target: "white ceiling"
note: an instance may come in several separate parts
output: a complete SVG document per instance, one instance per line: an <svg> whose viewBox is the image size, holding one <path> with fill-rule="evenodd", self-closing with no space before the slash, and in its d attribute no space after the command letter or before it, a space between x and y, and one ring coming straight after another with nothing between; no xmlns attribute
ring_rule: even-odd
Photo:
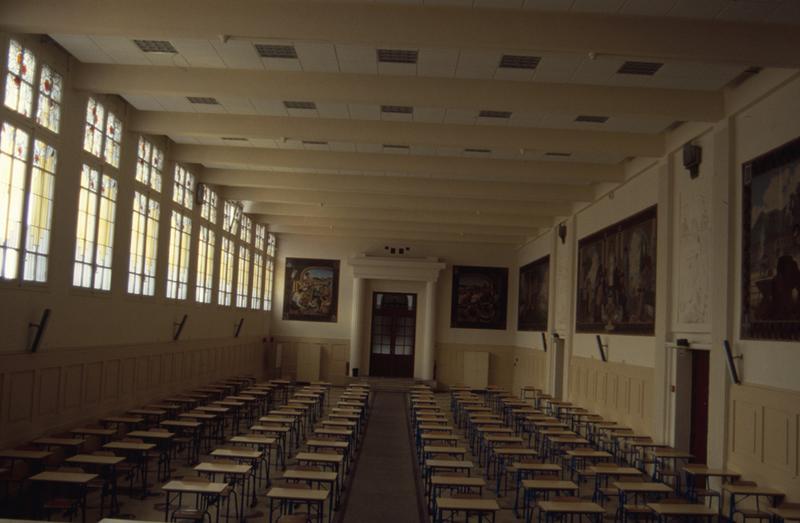
<svg viewBox="0 0 800 523"><path fill-rule="evenodd" d="M123 97L135 108L142 111L160 111L237 114L359 120L376 120L473 125L511 126L562 129L643 133L654 134L662 131L673 122L665 119L618 116L610 117L606 123L575 122L576 115L552 114L538 114L521 112L513 113L510 119L479 117L479 110L415 107L412 114L382 113L379 105L361 104L316 103L318 109L287 109L281 100L269 100L228 97L217 97L218 105L192 104L184 96L168 96L132 95L123 93Z"/></svg>
<svg viewBox="0 0 800 523"><path fill-rule="evenodd" d="M794 24L800 23L800 4L795 0L354 0L365 3L377 3L484 8L495 8L582 12L645 16L664 16L688 18Z"/></svg>
<svg viewBox="0 0 800 523"><path fill-rule="evenodd" d="M299 15L292 30L284 30L288 39L274 40L265 37L205 39L216 33L217 23L204 23L205 32L190 32L195 38L170 38L170 21L158 30L179 51L175 54L144 53L134 43L135 34L122 23L106 32L105 17L97 18L81 32L62 22L58 33L49 35L80 62L117 65L322 73L314 78L337 78L340 74L381 76L381 87L371 87L363 77L351 76L353 86L366 86L349 100L350 89L345 89L345 96L328 98L350 103L330 103L301 97L274 99L221 96L224 92L192 92L193 96L216 96L218 105L190 104L180 88L159 86L154 73L153 89L135 91L125 82L108 89L121 96L139 111L248 115L315 119L295 126L298 136L274 137L295 123L274 123L267 133L261 126L269 122L251 118L228 118L224 133L213 137L221 118L163 118L174 122L168 131L159 126L146 131L167 134L174 143L201 147L174 146L173 153L184 161L202 163L209 179L222 180L226 174L213 169L272 171L269 180L294 181L280 206L271 205L270 214L290 216L317 216L323 201L327 209L338 206L334 215L352 225L355 234L391 239L393 227L381 228L357 225L374 212L376 222L395 218L382 216L375 201L388 203L407 214L397 213L399 221L419 211L419 197L405 196L409 183L429 189L433 182L419 179L444 180L447 197L423 198L451 223L461 220L465 211L486 221L486 225L525 226L524 213L536 211L540 217L539 226L557 223L560 217L574 209L571 202L584 202L587 190L600 193L621 179L621 167L631 154L655 155L663 140L662 133L679 119L694 119L695 112L676 113L676 107L685 108L689 99L704 107L712 107L716 99L722 108L721 90L741 76L749 64L742 58L739 64L690 61L698 54L682 49L675 53L662 52L645 37L631 36L619 50L626 55L617 55L523 50L508 48L479 47L468 33L447 41L454 47L405 47L387 44L367 30L360 44L348 43L349 18L339 23L339 32L329 33L329 40L309 41L323 25L306 25L307 17ZM352 2L461 7L467 9L516 9L605 14L591 20L622 20L619 16L671 17L780 24L800 24L800 0L338 0ZM649 108L662 106L649 103L655 89L681 90L677 99L674 92L658 99L665 105L672 103L668 110L654 113L674 118L613 116L618 113L647 114L618 110L604 123L575 122L576 114L559 114L547 104L521 105L508 119L479 117L479 110L498 110L494 107L475 107L474 99L466 103L455 95L476 93L468 79L495 80L487 90L504 90L490 99L501 104L509 87L523 85L524 93L536 89L549 93L534 100L555 103L563 95L562 84L581 85L580 107L598 110L582 114L603 116L603 107L629 107L636 96ZM440 101L442 89L420 91L412 114L381 113L381 96L398 85L396 77L450 78L452 108ZM382 176L390 180L370 181L370 187L381 197L373 202L368 194L351 194L340 187L341 181L326 180L326 190L296 181L302 173L325 175ZM272 201L264 194L281 186L266 187L267 182L253 183L250 172L221 189L255 204ZM378 63L377 48L417 50L418 59L416 64ZM515 204L515 198L523 194L541 197L536 184L547 184L563 200L556 206L543 201L532 206ZM619 68L626 60L665 63L653 76L617 74ZM298 58L261 58L253 45L258 44L294 45ZM542 57L535 69L511 69L498 67L503 54ZM322 120L385 121L415 124L405 135L406 124L375 125L376 137L359 127L361 133L340 134L359 125ZM420 220L419 239L428 240L441 222L431 214ZM653 148L630 153L628 147L637 137L609 133L632 133L646 135ZM407 139L408 149L384 149L380 133ZM426 124L447 124L447 140L440 140L430 128L426 138L417 140ZM405 27L409 34L392 34L394 42L439 41L438 39L414 40L416 18ZM489 153L464 151L489 136L496 137ZM631 18L620 22L634 34L650 22L642 18ZM284 100L316 102L316 109L286 109ZM463 185L470 181L484 184L478 198ZM443 228L437 237L445 241L464 241L452 236L452 230ZM647 49L660 56L682 56L684 60L647 59ZM303 134L326 137L323 144L303 143L303 139L316 140ZM261 96L282 96L283 84L281 89L262 92ZM525 148L505 147L507 136ZM197 90L215 85L210 81L191 85ZM287 230L303 232L302 219ZM571 153L569 157L547 156L546 152ZM518 185L500 192L499 182ZM539 142L524 127L538 129ZM205 127L193 128L192 120L203 120ZM223 136L250 138L242 141L223 140ZM296 152L253 151L252 147ZM525 238L509 237L502 241L520 243ZM463 139L470 145L442 147L442 143L459 145ZM562 49L585 48L571 45L550 47ZM615 87L631 89L596 89L591 86ZM185 19L174 23L192 22L190 11ZM151 19L147 18L137 27L146 28ZM293 85L302 90L305 77ZM604 152L612 141L616 152ZM304 233L317 233L318 227L309 227ZM499 129L477 129L473 126L494 126ZM110 70L109 75L124 68L94 68ZM603 152L578 152L563 144L573 144L576 150ZM542 113L524 112L525 106ZM519 40L508 39L516 45L526 45ZM259 95L256 90L238 94ZM321 98L325 86L315 91ZM355 186L361 187L366 181L359 179ZM567 15L559 18L586 19ZM127 69L128 76L139 72ZM307 40L291 40L302 35ZM585 47L596 45L592 39ZM452 125L473 127L457 129ZM95 9L88 3L83 9ZM442 16L451 14L436 10ZM738 33L728 38L736 40Z"/></svg>
<svg viewBox="0 0 800 523"><path fill-rule="evenodd" d="M338 43L258 40L210 40L170 39L178 54L143 53L134 43L133 39L115 36L71 35L51 35L63 47L82 62L128 65L140 65L318 72L503 80L703 90L718 90L742 72L742 66L678 61L667 62L654 76L624 75L615 73L626 60L640 60L642 58L598 55L591 59L588 55L546 52L535 53L542 58L535 70L498 68L502 54L532 55L531 51L427 48L418 49L418 62L414 64L377 62L376 47ZM262 58L255 52L254 43L294 45L298 58Z"/></svg>

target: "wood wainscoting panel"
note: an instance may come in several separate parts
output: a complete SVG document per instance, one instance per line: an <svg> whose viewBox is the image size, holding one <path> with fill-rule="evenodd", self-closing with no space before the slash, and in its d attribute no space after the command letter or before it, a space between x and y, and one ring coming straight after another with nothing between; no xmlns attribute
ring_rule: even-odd
<svg viewBox="0 0 800 523"><path fill-rule="evenodd" d="M64 382L62 397L62 405L65 410L77 409L81 406L83 379L83 364L67 365L63 370Z"/></svg>
<svg viewBox="0 0 800 523"><path fill-rule="evenodd" d="M41 369L39 373L39 384L38 407L37 416L49 416L56 415L59 410L59 392L61 388L61 367L50 367Z"/></svg>
<svg viewBox="0 0 800 523"><path fill-rule="evenodd" d="M652 430L652 406L648 403L652 397L652 387L653 369L613 362L603 362L593 358L572 357L569 370L570 374L569 400L577 404L589 409L609 419L630 427L642 434L650 434Z"/></svg>
<svg viewBox="0 0 800 523"><path fill-rule="evenodd" d="M31 421L33 417L33 411L35 388L35 374L32 369L27 371L20 371L11 373L9 380L9 397L10 399L7 419L10 424Z"/></svg>
<svg viewBox="0 0 800 523"><path fill-rule="evenodd" d="M133 393L135 381L136 359L134 358L125 358L122 362L121 368L120 385L120 393L121 397L129 396Z"/></svg>
<svg viewBox="0 0 800 523"><path fill-rule="evenodd" d="M266 349L260 337L238 340L234 343L217 340L200 340L128 346L48 350L34 355L19 353L0 355L0 448L21 444L44 434L67 430L82 424L95 423L100 417L158 400L168 392L184 390L234 374L250 374L261 380L267 371L261 367ZM218 347L224 347L225 364L215 367L208 365L204 377L197 374L201 367L192 365L201 354L215 352Z"/></svg>
<svg viewBox="0 0 800 523"><path fill-rule="evenodd" d="M85 365L84 371L85 381L84 380L83 401L84 405L94 405L100 402L102 391L102 386L103 362L94 362Z"/></svg>
<svg viewBox="0 0 800 523"><path fill-rule="evenodd" d="M747 383L730 388L730 408L728 458L729 466L742 473L744 477L786 492L788 501L800 501L800 412L800 391L777 389Z"/></svg>
<svg viewBox="0 0 800 523"><path fill-rule="evenodd" d="M113 401L120 397L120 383L121 373L120 371L121 363L119 359L114 359L104 362L103 371L103 401Z"/></svg>

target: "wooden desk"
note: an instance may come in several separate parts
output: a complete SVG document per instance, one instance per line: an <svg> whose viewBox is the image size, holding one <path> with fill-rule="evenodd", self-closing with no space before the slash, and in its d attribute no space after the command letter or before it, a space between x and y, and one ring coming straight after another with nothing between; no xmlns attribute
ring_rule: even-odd
<svg viewBox="0 0 800 523"><path fill-rule="evenodd" d="M86 427L80 428L71 429L69 433L75 434L81 436L95 436L100 438L101 442L105 442L109 438L113 437L117 432L115 429L109 429L91 428Z"/></svg>
<svg viewBox="0 0 800 523"><path fill-rule="evenodd" d="M195 506L199 508L203 504L199 503L202 498L214 499L218 500L220 496L228 487L228 483L220 482L208 482L210 483L188 481L172 480L161 487L165 493L166 501L164 509L165 513L164 521L170 521L169 512L171 506L178 507L182 507L182 498L184 494L195 495ZM172 493L177 500L177 503L171 504L170 499ZM219 503L217 503L217 516L219 516Z"/></svg>
<svg viewBox="0 0 800 523"><path fill-rule="evenodd" d="M221 474L224 482L231 477L234 488L241 483L241 501L238 515L240 520L244 522L244 501L248 493L248 478L252 476L252 466L244 464L232 464L209 462L201 462L192 469L197 472L206 475L211 482L216 481L217 475ZM251 507L257 503L256 494L255 481L253 481L252 490Z"/></svg>
<svg viewBox="0 0 800 523"><path fill-rule="evenodd" d="M524 479L535 478L537 474L542 474L549 477L557 474L561 472L561 466L551 463L538 463L518 462L512 464L515 479L514 512L515 516L519 517L519 512L520 492L522 489L522 482ZM508 491L507 485L503 493ZM502 494L498 490L498 495Z"/></svg>
<svg viewBox="0 0 800 523"><path fill-rule="evenodd" d="M730 495L729 510L729 515L730 521L734 521L736 509L736 497L741 496L743 500L750 496L770 498L773 507L778 506L778 501L784 497L785 493L770 487L743 485L726 484L721 488Z"/></svg>
<svg viewBox="0 0 800 523"><path fill-rule="evenodd" d="M49 437L43 437L32 441L34 444L43 446L47 448L56 447L64 447L69 448L74 451L76 451L84 444L86 440L81 438L71 438Z"/></svg>
<svg viewBox="0 0 800 523"><path fill-rule="evenodd" d="M489 514L491 523L495 521L496 513L500 508L495 499L479 499L439 497L435 499L435 522L441 523L444 519L445 512L454 515L461 512L465 513L466 519L468 521L471 515L477 515L481 518Z"/></svg>
<svg viewBox="0 0 800 523"><path fill-rule="evenodd" d="M324 519L324 505L330 494L329 490L323 489L301 489L273 487L266 493L269 500L269 512L268 521L272 523L273 519L273 514L275 510L274 503L278 502L277 510L282 514L287 502L294 502L308 505L308 511L309 517L312 513L312 506L316 507L316 518L317 523L322 523ZM329 521L332 521L332 513L329 513Z"/></svg>
<svg viewBox="0 0 800 523"><path fill-rule="evenodd" d="M142 499L147 495L147 475L148 471L147 460L147 453L156 448L156 445L151 443L138 443L118 441L113 441L103 445L103 449L121 452L130 458L132 462L139 463L142 468Z"/></svg>
<svg viewBox="0 0 800 523"><path fill-rule="evenodd" d="M47 483L66 484L79 486L80 497L78 501L82 516L82 521L85 523L86 519L86 501L87 487L88 483L98 477L98 474L67 472L56 472L46 471L35 475L29 478L30 481L40 483ZM35 506L39 507L43 506L44 501L39 495L39 502Z"/></svg>
<svg viewBox="0 0 800 523"><path fill-rule="evenodd" d="M800 521L800 506L793 504L792 506L786 507L770 507L765 510L772 515L772 519L778 521Z"/></svg>
<svg viewBox="0 0 800 523"><path fill-rule="evenodd" d="M329 490L335 494L329 497L329 514L332 514L334 509L338 508L340 497L340 492L338 478L338 474L334 472L300 470L288 469L283 474L282 479L292 482L304 482L312 488L315 484L321 486L327 486Z"/></svg>
<svg viewBox="0 0 800 523"><path fill-rule="evenodd" d="M632 506L638 509L642 507L639 503L638 497L643 496L646 501L648 496L666 496L673 492L672 488L668 485L662 483L650 482L622 482L618 481L611 484L618 491L618 501L617 514L622 521L627 521L628 507ZM629 502L632 495L632 503Z"/></svg>
<svg viewBox="0 0 800 523"><path fill-rule="evenodd" d="M597 522L601 521L606 510L601 506L591 501L544 501L536 504L544 516L546 522L552 518L564 515L584 515Z"/></svg>
<svg viewBox="0 0 800 523"><path fill-rule="evenodd" d="M648 503L647 505L658 517L659 521L664 521L668 518L672 518L685 520L697 518L706 518L710 523L717 514L717 511L703 504L684 504L662 503Z"/></svg>
<svg viewBox="0 0 800 523"><path fill-rule="evenodd" d="M713 477L718 477L724 482L737 479L741 476L739 473L723 469L715 469L702 464L689 464L682 467L686 476L687 494L692 501L697 501L695 494L700 481L708 488L708 478Z"/></svg>
<svg viewBox="0 0 800 523"><path fill-rule="evenodd" d="M108 486L111 494L111 513L114 514L118 512L119 507L117 495L117 487L116 466L125 461L125 457L87 454L79 454L64 460L71 464L86 465L98 471ZM103 512L103 508L101 504L101 513Z"/></svg>
<svg viewBox="0 0 800 523"><path fill-rule="evenodd" d="M562 492L572 495L578 492L578 486L571 481L546 479L544 480L522 480L523 498L523 515L527 523L532 520L534 506L537 500L537 492L542 493L545 501L548 498L550 493L558 493Z"/></svg>

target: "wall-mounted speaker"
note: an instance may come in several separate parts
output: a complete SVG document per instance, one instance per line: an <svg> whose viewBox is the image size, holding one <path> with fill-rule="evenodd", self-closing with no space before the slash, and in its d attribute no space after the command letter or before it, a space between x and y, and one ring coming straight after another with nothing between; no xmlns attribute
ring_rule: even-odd
<svg viewBox="0 0 800 523"><path fill-rule="evenodd" d="M683 165L689 172L692 179L697 178L699 174L699 168L702 161L702 149L700 146L692 144L686 144L683 148Z"/></svg>

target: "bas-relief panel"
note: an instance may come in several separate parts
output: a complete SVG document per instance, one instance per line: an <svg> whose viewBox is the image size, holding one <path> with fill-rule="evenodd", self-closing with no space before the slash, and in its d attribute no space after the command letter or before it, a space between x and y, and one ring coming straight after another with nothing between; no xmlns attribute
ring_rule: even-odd
<svg viewBox="0 0 800 523"><path fill-rule="evenodd" d="M558 253L556 267L556 278L555 289L556 293L555 324L558 331L564 332L571 329L570 315L571 301L571 292L563 292L567 289L571 289L572 271L572 256L568 245L563 245L559 243L557 247Z"/></svg>
<svg viewBox="0 0 800 523"><path fill-rule="evenodd" d="M709 281L711 236L710 201L704 193L687 190L678 194L678 217L676 245L675 282L677 294L676 302L677 328L681 330L689 330L689 326L702 329L707 328L710 319L709 296Z"/></svg>

